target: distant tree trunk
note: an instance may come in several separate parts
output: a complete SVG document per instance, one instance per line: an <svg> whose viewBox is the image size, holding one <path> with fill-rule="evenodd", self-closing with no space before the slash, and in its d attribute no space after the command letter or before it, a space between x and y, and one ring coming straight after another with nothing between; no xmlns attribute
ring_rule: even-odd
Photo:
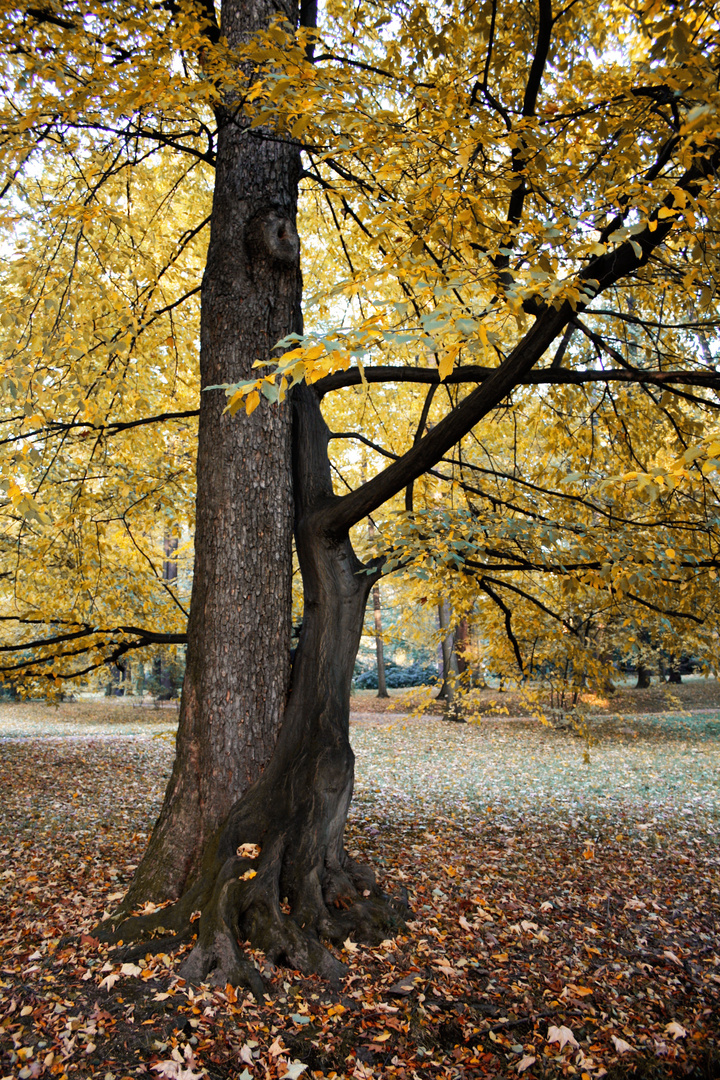
<svg viewBox="0 0 720 1080"><path fill-rule="evenodd" d="M463 617L457 624L455 635L455 652L458 671L460 675L464 675L468 671L467 653L470 637L468 619Z"/></svg>
<svg viewBox="0 0 720 1080"><path fill-rule="evenodd" d="M459 674L454 635L450 629L451 613L450 606L447 601L443 598L438 606L438 618L441 631L445 631L441 638L441 642L443 662L443 683L438 698L445 701L445 715L448 720L461 720L458 706L457 693L455 684Z"/></svg>
<svg viewBox="0 0 720 1080"><path fill-rule="evenodd" d="M648 688L651 684L650 672L646 666L642 663L638 663L637 670L637 676L636 689L643 689Z"/></svg>
<svg viewBox="0 0 720 1080"><path fill-rule="evenodd" d="M377 583L373 588L374 633L375 637L378 687L377 698L388 698L385 669L383 640L382 635L382 623L381 600L379 587ZM373 520L370 516L367 523L367 535L371 545L375 535L375 528ZM363 453L362 464L362 482L365 483L367 479L367 462L365 453Z"/></svg>
<svg viewBox="0 0 720 1080"><path fill-rule="evenodd" d="M682 680L680 671L676 665L675 657L671 657L671 659L668 671L668 683L677 685L682 683Z"/></svg>
<svg viewBox="0 0 720 1080"><path fill-rule="evenodd" d="M378 698L389 698L386 682L383 641L382 633L381 600L379 586L375 585L372 591L373 596L374 622L376 649L378 682Z"/></svg>

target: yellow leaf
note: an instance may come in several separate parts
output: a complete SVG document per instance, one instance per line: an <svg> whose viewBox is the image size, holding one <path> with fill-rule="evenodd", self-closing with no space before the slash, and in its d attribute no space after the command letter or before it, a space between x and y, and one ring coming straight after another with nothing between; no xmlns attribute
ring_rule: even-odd
<svg viewBox="0 0 720 1080"><path fill-rule="evenodd" d="M239 845L236 852L239 857L253 859L258 857L261 853L261 849L259 845L252 843L244 843Z"/></svg>
<svg viewBox="0 0 720 1080"><path fill-rule="evenodd" d="M438 366L439 375L442 382L453 370L455 359L459 351L459 345L453 345L441 357Z"/></svg>
<svg viewBox="0 0 720 1080"><path fill-rule="evenodd" d="M260 396L257 390L253 390L248 396L246 403L246 414L251 415L258 405L260 400Z"/></svg>

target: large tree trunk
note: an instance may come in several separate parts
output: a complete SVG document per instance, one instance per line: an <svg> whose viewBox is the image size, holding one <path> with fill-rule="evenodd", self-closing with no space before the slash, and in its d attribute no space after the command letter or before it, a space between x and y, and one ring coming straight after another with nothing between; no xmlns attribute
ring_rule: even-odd
<svg viewBox="0 0 720 1080"><path fill-rule="evenodd" d="M197 908L201 911L197 942L180 970L185 979L248 985L259 995L264 989L256 969L241 953L237 941L245 939L265 951L269 960L330 977L340 974L342 966L320 939L341 943L350 933L375 942L400 922L401 901L391 901L378 889L373 872L350 858L344 848L344 831L353 788L354 758L349 739L349 709L351 681L369 593L377 577L377 567L363 565L354 554L348 534L337 535L332 528L333 495L327 453L328 432L314 391L303 385L294 390L295 537L304 590L303 624L293 667L292 685L280 734L271 760L261 777L235 804L206 851L202 866L177 904L156 914L122 922L113 935L127 941L165 928L184 940L191 932L190 918ZM167 937L152 946L167 949Z"/></svg>
<svg viewBox="0 0 720 1080"><path fill-rule="evenodd" d="M292 503L290 457L291 408L262 402L250 418L222 415L226 400L220 390L201 393L199 429L194 579L188 630L187 666L182 696L175 763L159 819L124 904L126 911L143 901L177 897L198 869L206 844L242 792L257 778L272 754L287 693L290 667ZM253 361L270 356L276 342L291 331L302 331L299 244L295 227L300 159L299 148L288 139L272 139L266 130L250 133L230 108L219 110L217 162L209 251L202 287L201 386L231 383L253 376ZM279 5L262 0L224 0L222 29L232 47L270 20Z"/></svg>

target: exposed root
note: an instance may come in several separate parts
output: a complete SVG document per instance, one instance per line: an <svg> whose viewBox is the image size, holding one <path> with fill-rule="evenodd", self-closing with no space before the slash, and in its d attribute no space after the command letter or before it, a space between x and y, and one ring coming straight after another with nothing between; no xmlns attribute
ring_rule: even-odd
<svg viewBox="0 0 720 1080"><path fill-rule="evenodd" d="M192 930L188 927L183 933L161 937L156 937L123 947L118 948L113 955L117 961L126 962L133 962L149 955L170 954L191 940L193 936Z"/></svg>
<svg viewBox="0 0 720 1080"><path fill-rule="evenodd" d="M187 938L194 911L202 907L207 890L202 888L201 883L197 883L175 903L150 913L130 915L122 905L110 918L103 921L94 929L93 934L102 942L109 944L116 944L121 941L139 941L154 938L158 933L167 936L170 931L175 931L173 937Z"/></svg>
<svg viewBox="0 0 720 1080"><path fill-rule="evenodd" d="M172 906L151 913L132 916L115 925L109 920L97 930L105 942L136 942L121 950L123 960L154 952L171 952L197 934L195 945L178 970L181 977L194 984L205 981L217 986L244 986L260 1001L268 989L257 967L243 952L240 941L265 952L268 961L336 982L345 974L346 967L321 940L340 946L349 937L374 945L401 927L408 908L403 898L390 899L378 888L372 870L343 854L342 863L324 867L322 877L316 870L303 874L285 864L281 843L267 845L258 859L231 856ZM281 902L281 884L291 908L284 912ZM200 905L200 918L190 921Z"/></svg>

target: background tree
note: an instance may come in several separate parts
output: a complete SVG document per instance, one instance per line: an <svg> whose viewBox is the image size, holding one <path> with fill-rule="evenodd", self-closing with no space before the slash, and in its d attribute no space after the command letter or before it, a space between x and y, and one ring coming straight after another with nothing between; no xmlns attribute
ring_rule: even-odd
<svg viewBox="0 0 720 1080"><path fill-rule="evenodd" d="M174 907L120 925L123 939L168 928L187 938L194 909L202 909L197 943L183 969L189 977L259 983L236 943L243 937L299 968L333 974L338 963L319 940L384 934L395 914L369 871L346 856L342 835L354 777L348 727L350 681L368 594L381 573L412 564L417 574L460 575L468 604L483 602L487 631L498 624L520 674L551 664L565 679L596 678L607 658L606 637L620 620L692 622L699 644L713 640L717 561L714 421L719 383L713 360L717 141L715 8L646 6L633 13L589 3L557 8L542 0L537 5L363 10L333 4L319 36L296 31L294 11L267 26L271 12L225 6L219 33L210 12L153 13L153 23L122 23L134 45L145 32L157 79L109 35L97 46L97 22L46 13L13 23L9 61L18 94L10 99L6 153L10 186L32 174L23 155L57 111L56 89L84 56L96 63L62 116L89 149L110 114L133 147L164 145L208 164L216 157L211 117L220 119L210 250L203 294L202 384L227 384L231 414L244 405L246 418L222 417L218 391L202 394L195 578L178 758L159 826L127 903L182 894ZM295 545L303 581L304 617L284 716L272 760L244 796L241 759L261 768L281 715L290 664L288 439L291 413ZM307 185L305 218L317 232L305 265L322 286L307 304L308 337L301 336L293 193L298 178ZM329 442L337 477L349 431L392 462L364 483L333 489ZM101 637L95 624L73 624L71 632L109 652L143 640L122 626ZM383 528L384 552L364 563L357 557L370 513ZM48 529L35 493L8 487L17 514L37 515L38 536ZM245 754L234 736L244 715L258 725ZM44 640L35 655L63 670L56 642ZM212 842L213 816L239 796ZM44 77L22 80L28 55ZM47 66L47 55L63 57L60 76ZM107 52L117 59L118 79L108 78ZM284 334L286 353L273 361L273 345ZM200 741L200 724L210 718L212 737ZM145 107L159 126L138 125Z"/></svg>

